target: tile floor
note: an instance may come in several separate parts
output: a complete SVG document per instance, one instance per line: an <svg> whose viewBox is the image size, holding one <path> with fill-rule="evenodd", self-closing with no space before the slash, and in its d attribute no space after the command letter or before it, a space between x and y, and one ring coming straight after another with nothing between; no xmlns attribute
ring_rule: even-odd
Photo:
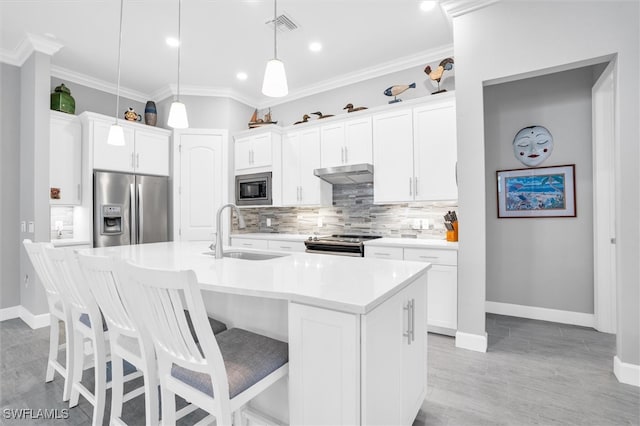
<svg viewBox="0 0 640 426"><path fill-rule="evenodd" d="M611 370L615 349L615 336L596 332L588 328L488 314L487 327L489 346L487 353L479 353L455 348L453 338L433 334L429 335L428 395L414 425L553 425L640 425L640 388L618 383ZM48 345L48 328L32 330L20 320L7 320L0 323L0 425L63 425L90 425L92 406L81 397L79 406L68 411L68 418L59 420L9 420L5 418L7 408L58 409L60 413L69 406L61 401L63 381L57 374L52 383L43 383ZM125 421L131 425L144 424L144 404L142 395L125 406ZM203 417L202 412L195 412L178 424L189 425ZM90 369L84 377L91 384L92 373Z"/></svg>

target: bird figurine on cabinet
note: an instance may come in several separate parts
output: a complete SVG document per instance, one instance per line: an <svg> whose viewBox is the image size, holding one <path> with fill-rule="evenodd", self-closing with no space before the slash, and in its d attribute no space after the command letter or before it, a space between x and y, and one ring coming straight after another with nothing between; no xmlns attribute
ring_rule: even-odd
<svg viewBox="0 0 640 426"><path fill-rule="evenodd" d="M433 81L437 81L438 90L431 94L436 94L446 92L446 89L440 89L440 82L443 75L445 71L451 70L453 68L454 60L451 58L446 58L441 61L438 67L434 71L428 64L425 68L424 71L429 77Z"/></svg>
<svg viewBox="0 0 640 426"><path fill-rule="evenodd" d="M335 116L333 114L329 115L324 115L319 111L316 112L310 113L318 116L318 119L322 119L331 117Z"/></svg>
<svg viewBox="0 0 640 426"><path fill-rule="evenodd" d="M348 113L364 110L368 109L366 108L368 107L354 107L352 103L348 103L343 109L347 110Z"/></svg>
<svg viewBox="0 0 640 426"><path fill-rule="evenodd" d="M384 91L384 95L389 96L393 96L394 98L393 100L389 101L390 104L398 102L402 101L396 97L410 88L414 88L416 87L416 83L415 82L408 85L395 85L388 88Z"/></svg>
<svg viewBox="0 0 640 426"><path fill-rule="evenodd" d="M308 120L310 117L309 115L305 114L304 113L302 120L300 121L295 122L294 125L295 125L308 122Z"/></svg>

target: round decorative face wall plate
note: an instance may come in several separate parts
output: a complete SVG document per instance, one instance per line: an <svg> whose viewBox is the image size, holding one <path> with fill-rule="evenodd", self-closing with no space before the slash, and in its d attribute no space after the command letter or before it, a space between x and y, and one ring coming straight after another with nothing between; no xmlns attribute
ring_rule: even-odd
<svg viewBox="0 0 640 426"><path fill-rule="evenodd" d="M536 125L521 129L516 135L513 141L514 156L521 162L527 166L531 167L538 166L550 156L554 146L552 134L544 127Z"/></svg>

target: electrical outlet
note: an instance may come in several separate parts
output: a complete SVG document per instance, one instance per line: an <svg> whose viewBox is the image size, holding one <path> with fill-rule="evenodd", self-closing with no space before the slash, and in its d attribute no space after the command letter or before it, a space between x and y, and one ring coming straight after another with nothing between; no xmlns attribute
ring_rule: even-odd
<svg viewBox="0 0 640 426"><path fill-rule="evenodd" d="M321 228L322 226L323 228L323 217L321 216L320 215L317 219L317 227Z"/></svg>
<svg viewBox="0 0 640 426"><path fill-rule="evenodd" d="M266 218L266 225L267 227L271 227L271 218Z"/></svg>
<svg viewBox="0 0 640 426"><path fill-rule="evenodd" d="M35 223L33 221L29 221L28 224L28 232L30 233L34 233L35 231Z"/></svg>
<svg viewBox="0 0 640 426"><path fill-rule="evenodd" d="M26 221L21 221L20 224L20 228L22 233L26 233Z"/></svg>
<svg viewBox="0 0 640 426"><path fill-rule="evenodd" d="M413 229L417 230L421 228L421 223L420 219L414 219L412 225L412 229Z"/></svg>

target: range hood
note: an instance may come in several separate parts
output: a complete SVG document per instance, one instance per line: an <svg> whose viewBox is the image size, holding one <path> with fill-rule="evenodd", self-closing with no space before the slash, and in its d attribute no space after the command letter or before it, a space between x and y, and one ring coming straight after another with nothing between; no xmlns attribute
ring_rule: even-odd
<svg viewBox="0 0 640 426"><path fill-rule="evenodd" d="M363 163L361 164L357 164L324 168L314 170L314 175L332 184L348 184L369 183L373 182L373 164Z"/></svg>

